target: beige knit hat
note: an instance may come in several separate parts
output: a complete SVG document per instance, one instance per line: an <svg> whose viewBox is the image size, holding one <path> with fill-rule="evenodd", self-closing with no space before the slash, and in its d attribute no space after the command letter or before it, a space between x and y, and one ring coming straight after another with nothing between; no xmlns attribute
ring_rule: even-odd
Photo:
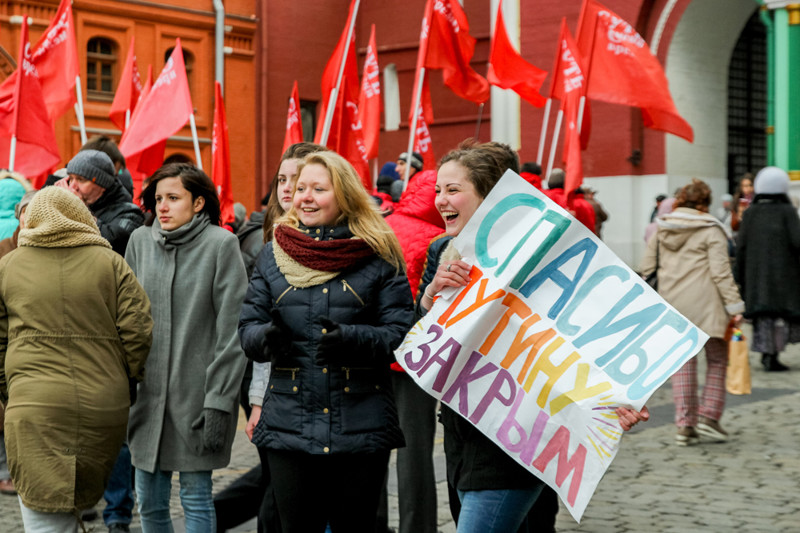
<svg viewBox="0 0 800 533"><path fill-rule="evenodd" d="M62 248L92 245L97 245L111 248L109 242L102 237L90 211L76 195L63 188L52 186L41 190L33 197L26 211L26 227L19 232L18 245L23 246Z"/></svg>

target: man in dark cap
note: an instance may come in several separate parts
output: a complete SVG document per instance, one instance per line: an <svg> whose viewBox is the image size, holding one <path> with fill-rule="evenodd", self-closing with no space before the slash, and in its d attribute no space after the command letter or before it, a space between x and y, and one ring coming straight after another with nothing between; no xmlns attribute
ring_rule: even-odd
<svg viewBox="0 0 800 533"><path fill-rule="evenodd" d="M114 251L124 256L127 243L131 233L143 224L144 218L142 211L132 201L131 196L116 177L116 170L108 154L95 150L83 150L77 153L67 165L67 177L56 182L55 186L66 188L78 196L90 210L95 217L102 236L110 242Z"/></svg>
<svg viewBox="0 0 800 533"><path fill-rule="evenodd" d="M399 199L402 194L403 190L406 167L408 164L409 172L409 182L414 175L423 169L424 161L423 156L417 152L402 152L398 158L395 169L400 179L391 185L391 196Z"/></svg>

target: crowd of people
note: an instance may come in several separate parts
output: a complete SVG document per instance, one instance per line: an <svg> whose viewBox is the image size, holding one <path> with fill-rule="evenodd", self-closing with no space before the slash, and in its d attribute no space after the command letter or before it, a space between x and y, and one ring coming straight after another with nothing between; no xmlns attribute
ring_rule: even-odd
<svg viewBox="0 0 800 533"><path fill-rule="evenodd" d="M521 164L515 151L503 143L466 141L443 157L435 170L426 170L422 154L405 152L382 168L374 191L366 191L352 166L336 153L313 143L294 144L284 153L261 212L238 216L233 228L220 226L220 202L211 179L189 161L167 162L149 178L138 200L113 140L93 139L41 191L33 191L22 176L0 174L0 303L0 399L5 407L4 438L9 476L0 461L0 491L18 494L26 531L74 532L102 496L107 502L102 516L109 531L128 531L136 501L144 532L171 531L170 491L175 473L187 532L221 532L257 515L259 532L387 532L386 483L390 452L397 449L400 533L438 531L433 457L437 418L443 425L450 509L461 533L554 531L559 502L554 491L514 461L469 422L425 392L395 363L393 351L442 290L468 284L470 268L451 244L507 169L512 169L599 236L608 215L590 187L564 191L564 172L556 168L545 181L537 163ZM706 385L698 402L697 363L694 357L673 377L678 445L729 438L721 423L725 393L726 329L746 317L754 322L754 349L762 352L765 370L782 370L778 355L788 342L800 340L800 293L767 290L767 279L799 275L800 219L789 201L787 173L769 166L732 197L726 222L708 214L711 198L709 186L696 179L662 202L651 225L642 274L657 273L659 294L708 334ZM258 451L261 464L214 497L211 472L229 463L240 405L247 414L246 434ZM648 412L618 408L620 426L626 430L649 417Z"/></svg>

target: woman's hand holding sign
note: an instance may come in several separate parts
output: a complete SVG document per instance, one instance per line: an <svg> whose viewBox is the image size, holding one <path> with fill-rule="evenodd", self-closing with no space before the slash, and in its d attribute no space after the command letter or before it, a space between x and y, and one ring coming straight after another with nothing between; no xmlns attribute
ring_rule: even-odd
<svg viewBox="0 0 800 533"><path fill-rule="evenodd" d="M426 288L421 302L424 307L429 310L432 305L434 296L439 292L446 287L462 287L467 285L470 279L469 275L471 268L465 261L458 260L446 261L440 264L432 281Z"/></svg>

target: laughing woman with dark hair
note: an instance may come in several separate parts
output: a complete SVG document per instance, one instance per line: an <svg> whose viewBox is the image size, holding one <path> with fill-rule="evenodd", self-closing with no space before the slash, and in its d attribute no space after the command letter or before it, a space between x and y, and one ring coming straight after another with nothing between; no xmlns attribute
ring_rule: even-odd
<svg viewBox="0 0 800 533"><path fill-rule="evenodd" d="M152 227L141 227L132 234L125 256L151 300L155 327L146 378L139 386L137 402L131 411L128 435L133 464L136 469L135 483L143 532L172 531L169 507L172 471L180 472L180 492L187 532L207 532L216 530L212 491L211 471L229 464L238 410L238 398L245 362L236 333L236 323L247 280L236 237L219 226L220 206L213 184L206 174L192 165L176 163L163 166L154 174L143 194L144 204L157 215Z"/></svg>

